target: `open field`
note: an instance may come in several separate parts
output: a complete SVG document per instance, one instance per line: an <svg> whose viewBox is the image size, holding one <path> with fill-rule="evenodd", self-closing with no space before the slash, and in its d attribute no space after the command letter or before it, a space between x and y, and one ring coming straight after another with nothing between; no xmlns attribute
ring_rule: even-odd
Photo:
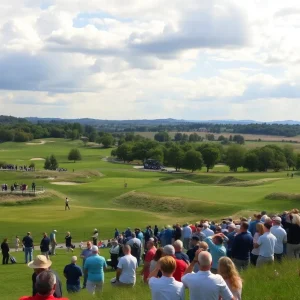
<svg viewBox="0 0 300 300"><path fill-rule="evenodd" d="M23 143L0 143L0 161L20 165L29 165L31 158L44 158L52 153L56 155L61 167L68 168L68 172L46 171L42 169L44 161L35 159L37 172L0 171L0 184L25 183L31 186L31 182L35 181L36 185L45 187L47 193L35 197L0 194L0 240L7 236L12 244L15 235L24 236L27 231L31 231L37 246L44 231L48 232L58 229L58 242L64 242L65 231L71 231L74 242L89 240L95 227L100 231L100 238L111 238L116 227L122 230L129 226L133 228L137 226L143 228L149 224L162 226L168 224L199 221L202 217L208 217L216 220L228 216L235 218L242 216L248 217L265 208L269 212L281 212L299 206L300 177L287 178L286 172L252 173L244 172L228 173L225 166L216 167L213 173L196 172L179 174L159 172L146 172L135 169L132 165L111 163L102 159L110 155L111 149L101 149L97 147L86 147L79 141L69 141L58 139L52 139L42 144L30 145ZM22 294L30 293L30 271L23 265L0 266L0 276L7 276L7 282L20 282L18 288L12 290L10 285L1 285L1 295L7 295L3 299L15 299ZM257 278L251 275L251 269L246 275L245 295L244 299L275 299L272 291L266 298L261 293L252 292L250 287L257 284ZM140 285L132 295L125 291L122 297L110 299L150 299L149 294L145 295ZM68 261L67 254L63 253L54 258L54 268L61 272L63 267ZM69 150L76 147L80 150L83 160L75 163L67 160ZM265 288L276 287L271 274L267 279ZM64 197L69 197L71 210L64 211ZM288 299L297 299L293 291L288 291ZM71 299L89 299L84 292L80 297L71 297ZM108 287L105 295L114 294ZM22 261L22 253L17 254L18 261ZM125 181L129 187L124 188ZM112 277L110 272L107 278Z"/></svg>

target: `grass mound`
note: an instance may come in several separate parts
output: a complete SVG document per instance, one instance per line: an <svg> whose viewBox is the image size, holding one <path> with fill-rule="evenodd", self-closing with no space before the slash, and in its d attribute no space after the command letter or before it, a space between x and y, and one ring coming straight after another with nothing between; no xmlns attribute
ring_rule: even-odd
<svg viewBox="0 0 300 300"><path fill-rule="evenodd" d="M223 177L216 182L216 184L222 185L235 183L239 182L244 181L244 180L237 178L233 176L225 176L227 177Z"/></svg>
<svg viewBox="0 0 300 300"><path fill-rule="evenodd" d="M278 192L280 193L272 193L266 196L265 199L272 200L300 200L300 194L296 194L288 193Z"/></svg>
<svg viewBox="0 0 300 300"><path fill-rule="evenodd" d="M228 186L239 187L247 187L263 185L274 182L275 181L282 179L280 178L265 178L263 179L253 180L245 181L243 180L234 182L230 182L222 185Z"/></svg>

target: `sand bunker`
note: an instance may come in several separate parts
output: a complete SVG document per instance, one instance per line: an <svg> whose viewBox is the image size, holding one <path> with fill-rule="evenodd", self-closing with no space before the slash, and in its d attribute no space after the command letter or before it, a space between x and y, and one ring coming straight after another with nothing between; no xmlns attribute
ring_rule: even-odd
<svg viewBox="0 0 300 300"><path fill-rule="evenodd" d="M83 183L69 182L53 182L50 184L61 185L80 185Z"/></svg>
<svg viewBox="0 0 300 300"><path fill-rule="evenodd" d="M175 184L176 183L195 183L195 182L187 180L181 179L175 179L177 180L166 181L169 183Z"/></svg>
<svg viewBox="0 0 300 300"><path fill-rule="evenodd" d="M42 145L46 143L46 142L42 140L39 142L35 142L37 143L31 142L26 143L26 145Z"/></svg>
<svg viewBox="0 0 300 300"><path fill-rule="evenodd" d="M30 159L30 161L42 161L46 159L43 158L34 158Z"/></svg>

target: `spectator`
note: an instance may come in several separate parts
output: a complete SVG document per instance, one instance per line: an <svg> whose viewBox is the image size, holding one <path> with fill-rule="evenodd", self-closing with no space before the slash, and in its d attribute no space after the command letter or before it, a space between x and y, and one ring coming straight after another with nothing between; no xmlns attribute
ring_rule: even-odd
<svg viewBox="0 0 300 300"><path fill-rule="evenodd" d="M176 259L182 260L187 264L189 264L189 259L188 255L183 252L183 244L181 240L176 240L173 244L173 245L175 249L175 255Z"/></svg>
<svg viewBox="0 0 300 300"><path fill-rule="evenodd" d="M127 243L131 248L131 255L133 255L137 260L139 266L140 263L140 259L141 255L142 245L141 241L137 238L135 233L132 233L131 236L132 237Z"/></svg>
<svg viewBox="0 0 300 300"><path fill-rule="evenodd" d="M143 268L141 272L141 275L143 275L144 282L147 283L147 281L150 271L150 264L152 260L153 259L157 249L156 248L154 245L154 241L153 240L149 240L146 246L148 251L147 252L145 256Z"/></svg>
<svg viewBox="0 0 300 300"><path fill-rule="evenodd" d="M141 242L143 245L144 236L142 232L138 227L136 231L136 236Z"/></svg>
<svg viewBox="0 0 300 300"><path fill-rule="evenodd" d="M68 252L71 250L73 253L72 242L72 237L70 233L71 232L67 232L65 239L65 244Z"/></svg>
<svg viewBox="0 0 300 300"><path fill-rule="evenodd" d="M203 224L203 228L204 228L202 232L203 232L203 235L204 233L206 237L209 237L214 235L214 231L213 231L209 228L209 224L206 222L204 223Z"/></svg>
<svg viewBox="0 0 300 300"><path fill-rule="evenodd" d="M163 254L163 248L158 248L153 258L150 263L150 273L154 270L157 264L157 263L162 256Z"/></svg>
<svg viewBox="0 0 300 300"><path fill-rule="evenodd" d="M57 230L53 230L51 234L50 235L51 252L51 255L56 255L56 252L55 252L57 244L56 240L56 236Z"/></svg>
<svg viewBox="0 0 300 300"><path fill-rule="evenodd" d="M210 253L206 251L198 250L196 254L194 259L189 267L186 271L186 274L182 278L182 282L185 287L189 289L190 296L190 300L219 300L221 296L223 300L234 300L233 294L232 294L222 276L217 274L211 274L210 270L212 266L212 257ZM194 268L195 264L199 264L200 271L196 273L191 273Z"/></svg>
<svg viewBox="0 0 300 300"><path fill-rule="evenodd" d="M187 252L188 258L189 256L189 261L192 262L198 249L199 249L199 237L197 236L192 236L191 243L191 250L190 248Z"/></svg>
<svg viewBox="0 0 300 300"><path fill-rule="evenodd" d="M95 246L97 246L98 242L98 236L99 234L97 229L95 227L92 237L94 247Z"/></svg>
<svg viewBox="0 0 300 300"><path fill-rule="evenodd" d="M269 218L266 211L262 211L261 214L261 222L263 223L267 223L267 219Z"/></svg>
<svg viewBox="0 0 300 300"><path fill-rule="evenodd" d="M50 244L50 240L48 236L47 237L47 233L44 233L40 245L41 254L45 256L46 256L47 259L49 259Z"/></svg>
<svg viewBox="0 0 300 300"><path fill-rule="evenodd" d="M158 233L159 231L157 225L155 225L154 230L154 236L157 237L158 237Z"/></svg>
<svg viewBox="0 0 300 300"><path fill-rule="evenodd" d="M120 245L119 245L117 240L113 240L112 243L112 248L111 246L109 253L110 251L111 267L115 270L117 269L118 261L120 250Z"/></svg>
<svg viewBox="0 0 300 300"><path fill-rule="evenodd" d="M175 255L175 248L171 245L167 245L163 248L163 252L164 256L171 256L175 259L176 263L176 267L173 276L177 281L181 282L181 279L188 266L188 264L184 261L176 258Z"/></svg>
<svg viewBox="0 0 300 300"><path fill-rule="evenodd" d="M240 300L242 299L241 294L242 296L242 281L237 270L236 269L234 264L230 258L226 257L223 257L219 260L218 273L222 276L233 295L235 300ZM252 237L250 233L249 235Z"/></svg>
<svg viewBox="0 0 300 300"><path fill-rule="evenodd" d="M181 240L182 232L181 228L179 224L176 224L174 230L174 238L175 242L177 240Z"/></svg>
<svg viewBox="0 0 300 300"><path fill-rule="evenodd" d="M205 241L203 240L207 237L206 236L203 232L203 225L201 224L199 225L197 225L196 230L192 235L192 237L197 236L199 239L199 241Z"/></svg>
<svg viewBox="0 0 300 300"><path fill-rule="evenodd" d="M37 294L33 296L29 296L21 297L20 300L50 300L55 299L55 292L57 288L57 279L54 273L50 271L43 271L37 276L36 281L36 288ZM60 297L61 300L70 300L67 298L62 298Z"/></svg>
<svg viewBox="0 0 300 300"><path fill-rule="evenodd" d="M114 237L116 240L119 236L119 231L116 227L115 229Z"/></svg>
<svg viewBox="0 0 300 300"><path fill-rule="evenodd" d="M231 258L232 256L232 245L236 234L235 229L236 227L234 223L230 223L227 227L227 231L228 230L225 234L226 237L227 235L228 240L226 244L227 248L227 256Z"/></svg>
<svg viewBox="0 0 300 300"><path fill-rule="evenodd" d="M253 240L252 235L248 232L248 228L249 226L247 222L243 222L241 225L240 229L240 233L235 236L232 246L232 256L236 267L239 271L244 269L244 270L249 266L250 262L250 252L252 251L253 247Z"/></svg>
<svg viewBox="0 0 300 300"><path fill-rule="evenodd" d="M182 283L175 280L173 276L176 268L176 262L174 258L169 256L161 258L157 264L154 270L150 273L149 278L149 285L151 292L152 300L185 300L185 294L184 287ZM155 277L159 270L162 274L162 278L157 278Z"/></svg>
<svg viewBox="0 0 300 300"><path fill-rule="evenodd" d="M3 255L2 262L3 266L4 264L8 264L9 258L9 251L10 251L8 243L8 240L9 239L5 238L2 243L1 245L2 257Z"/></svg>
<svg viewBox="0 0 300 300"><path fill-rule="evenodd" d="M82 259L82 269L84 266L84 264L87 258L92 255L92 243L93 242L89 241L87 243L87 248L82 251L80 256ZM86 288L87 276L88 275L84 273L84 278L83 287L82 287L83 289Z"/></svg>
<svg viewBox="0 0 300 300"><path fill-rule="evenodd" d="M130 227L129 226L125 232L125 236L126 238L130 238L132 234Z"/></svg>
<svg viewBox="0 0 300 300"><path fill-rule="evenodd" d="M65 266L64 271L64 275L67 280L66 285L68 293L75 293L80 291L80 277L84 276L80 267L76 265L77 259L77 257L76 256L72 256L71 260L71 264Z"/></svg>
<svg viewBox="0 0 300 300"><path fill-rule="evenodd" d="M107 265L104 257L98 255L99 250L97 246L93 245L95 246L92 246L92 255L87 258L84 265L84 271L87 275L87 282L86 287L89 292L94 295L95 293L99 295L103 288L104 278L104 271L107 267Z"/></svg>
<svg viewBox="0 0 300 300"><path fill-rule="evenodd" d="M29 261L32 261L33 251L34 246L33 244L33 240L29 231L25 237L24 237L22 241L24 248L25 257L25 261L26 265Z"/></svg>
<svg viewBox="0 0 300 300"><path fill-rule="evenodd" d="M16 236L15 241L15 251L18 252L19 250L20 240L18 236Z"/></svg>
<svg viewBox="0 0 300 300"><path fill-rule="evenodd" d="M271 225L269 223L265 223L264 226L264 235L260 236L257 242L254 246L255 248L259 248L259 256L257 260L256 266L259 267L267 263L273 263L274 261L274 251L277 238L270 232Z"/></svg>
<svg viewBox="0 0 300 300"><path fill-rule="evenodd" d="M36 284L36 279L39 274L44 271L49 269L52 264L53 263L49 260L43 255L37 255L35 259L29 263L28 262L28 267L34 270L34 272L32 275L32 294L34 297L37 293ZM53 296L56 298L62 298L62 284L57 274L57 273L52 270L51 271L54 275L56 278L56 283L55 290Z"/></svg>
<svg viewBox="0 0 300 300"><path fill-rule="evenodd" d="M249 230L254 238L255 233L257 232L256 227L257 229L256 224L261 223L262 223L261 220L262 215L260 214L254 214L255 219L256 218L255 220L250 222L249 226Z"/></svg>
<svg viewBox="0 0 300 300"><path fill-rule="evenodd" d="M300 251L300 218L299 214L288 214L286 218L286 223L285 221L284 226L287 230L287 257L290 258L295 258L299 259Z"/></svg>
<svg viewBox="0 0 300 300"><path fill-rule="evenodd" d="M132 255L131 254L131 249L130 245L125 245L123 249L124 255L124 256L120 258L119 262L117 267L116 278L112 279L111 282L113 286L123 286L132 287L135 285L136 279L136 270L138 267L137 258Z"/></svg>
<svg viewBox="0 0 300 300"><path fill-rule="evenodd" d="M169 245L172 244L172 235L173 233L170 225L168 225L165 230L164 235L164 237L165 245Z"/></svg>
<svg viewBox="0 0 300 300"><path fill-rule="evenodd" d="M211 272L215 274L217 273L218 266L218 262L221 257L226 256L226 249L223 244L224 238L223 239L223 234L217 234L206 238L205 241L208 244L209 250L212 256L212 267Z"/></svg>
<svg viewBox="0 0 300 300"><path fill-rule="evenodd" d="M270 232L275 236L277 240L275 245L274 254L274 259L279 262L281 262L283 254L284 246L287 242L287 234L285 230L281 227L281 221L282 221L280 217L277 216L273 218L273 225L271 228Z"/></svg>
<svg viewBox="0 0 300 300"><path fill-rule="evenodd" d="M259 248L254 248L254 244L256 244L260 236L264 234L264 227L263 223L256 223L256 231L253 238L253 249L250 256L251 262L252 265L256 266L257 259L259 255Z"/></svg>
<svg viewBox="0 0 300 300"><path fill-rule="evenodd" d="M183 247L187 250L189 250L190 242L192 234L192 230L188 224L187 223L183 225L183 233L182 231L183 237Z"/></svg>

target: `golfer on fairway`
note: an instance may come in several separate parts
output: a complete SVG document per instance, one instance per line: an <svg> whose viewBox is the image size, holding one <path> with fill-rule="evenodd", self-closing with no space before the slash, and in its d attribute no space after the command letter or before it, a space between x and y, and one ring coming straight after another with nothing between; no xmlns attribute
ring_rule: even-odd
<svg viewBox="0 0 300 300"><path fill-rule="evenodd" d="M70 211L69 203L69 200L66 196L65 203L65 210L67 210L67 207Z"/></svg>

